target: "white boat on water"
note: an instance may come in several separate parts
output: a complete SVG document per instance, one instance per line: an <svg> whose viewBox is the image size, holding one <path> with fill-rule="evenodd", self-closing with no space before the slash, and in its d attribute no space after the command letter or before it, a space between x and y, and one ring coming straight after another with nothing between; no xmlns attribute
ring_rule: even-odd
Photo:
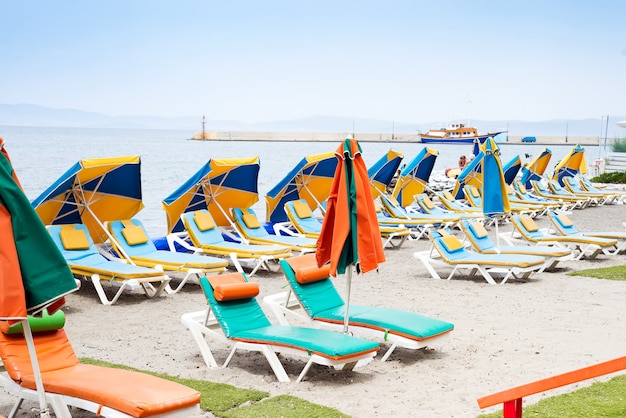
<svg viewBox="0 0 626 418"><path fill-rule="evenodd" d="M464 123L456 123L450 123L446 128L434 129L429 130L427 133L419 134L422 143L472 143L476 141L483 142L489 137L493 137L506 131L493 132L480 135L475 127L466 126Z"/></svg>

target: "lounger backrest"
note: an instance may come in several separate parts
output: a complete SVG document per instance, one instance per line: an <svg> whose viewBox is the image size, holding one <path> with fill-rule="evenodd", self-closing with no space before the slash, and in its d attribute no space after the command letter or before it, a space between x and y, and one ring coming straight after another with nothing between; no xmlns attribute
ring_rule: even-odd
<svg viewBox="0 0 626 418"><path fill-rule="evenodd" d="M576 234L580 232L574 227L572 222L566 215L561 213L557 213L553 211L549 211L548 214L549 217L552 221L554 225L561 233L568 234Z"/></svg>
<svg viewBox="0 0 626 418"><path fill-rule="evenodd" d="M468 254L464 247L462 242L455 236L445 230L429 231L429 236L435 248L440 254L443 259L447 261L451 261L466 258Z"/></svg>
<svg viewBox="0 0 626 418"><path fill-rule="evenodd" d="M249 237L262 238L267 237L269 234L260 224L253 209L249 208L233 208L232 211L235 221L245 235Z"/></svg>
<svg viewBox="0 0 626 418"><path fill-rule="evenodd" d="M130 256L139 256L154 253L157 249L153 242L149 238L142 223L137 219L115 221L109 222L109 229L112 234L125 252Z"/></svg>
<svg viewBox="0 0 626 418"><path fill-rule="evenodd" d="M315 318L319 312L339 307L344 305L344 301L337 291L329 276L328 269L323 269L317 268L315 254L308 254L303 256L294 257L280 261L281 267L296 297L311 318ZM306 283L299 283L296 276L299 272L312 278ZM304 270L308 270L307 274Z"/></svg>
<svg viewBox="0 0 626 418"><path fill-rule="evenodd" d="M400 207L398 202L393 197L385 195L381 195L381 201L386 210L390 213L393 217L402 218L406 217L406 212Z"/></svg>
<svg viewBox="0 0 626 418"><path fill-rule="evenodd" d="M209 211L205 209L196 211L188 212L181 215L181 219L186 230L193 245L199 248L204 244L216 244L223 243L224 239L219 228L216 225Z"/></svg>
<svg viewBox="0 0 626 418"><path fill-rule="evenodd" d="M42 373L58 370L77 365L79 361L63 329L65 319L63 311L58 310L54 315L48 315L45 311L41 318L28 317L34 339L40 369ZM0 325L0 357L10 377L14 380L19 382L33 375L32 368L27 346L21 328L17 330L15 325L9 327L9 323L3 321Z"/></svg>
<svg viewBox="0 0 626 418"><path fill-rule="evenodd" d="M488 233L484 227L483 224L476 220L471 220L463 219L461 223L462 228L467 237L475 248L477 248L480 252L492 249L496 247L496 245L489 237Z"/></svg>
<svg viewBox="0 0 626 418"><path fill-rule="evenodd" d="M302 199L298 201L290 201L285 204L285 211L289 220L300 232L307 233L321 233L321 222L316 218L314 216L305 200Z"/></svg>
<svg viewBox="0 0 626 418"><path fill-rule="evenodd" d="M101 262L103 257L99 253L90 236L85 225L81 224L69 224L65 225L50 225L46 227L52 238L66 260L70 263L92 264L90 262ZM85 248L85 241L87 245Z"/></svg>
<svg viewBox="0 0 626 418"><path fill-rule="evenodd" d="M214 315L227 338L229 338L239 332L272 325L254 297L250 296L226 301L218 301L215 294L215 290L209 281L206 277L200 277L200 283L206 298ZM222 279L227 279L230 275L223 275ZM232 275L242 275L239 273L233 273Z"/></svg>
<svg viewBox="0 0 626 418"><path fill-rule="evenodd" d="M527 215L515 215L512 217L512 221L517 230L525 237L530 238L541 238L544 236L537 225L534 220Z"/></svg>

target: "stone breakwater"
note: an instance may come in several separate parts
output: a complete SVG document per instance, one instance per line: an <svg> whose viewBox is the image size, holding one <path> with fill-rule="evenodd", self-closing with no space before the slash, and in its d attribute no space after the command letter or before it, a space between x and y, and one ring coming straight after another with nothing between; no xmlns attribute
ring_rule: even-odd
<svg viewBox="0 0 626 418"><path fill-rule="evenodd" d="M193 135L192 139L197 140L220 141L264 141L287 142L301 141L304 142L335 142L340 141L353 134L349 132L259 132L237 131L205 131L203 140L203 133L199 132ZM420 143L419 134L404 134L400 133L396 134L382 133L357 133L354 134L357 139L364 142L415 143ZM534 144L566 144L599 145L601 139L597 136L574 136L570 137L560 136L536 136L537 140ZM510 135L507 142L522 144L521 140L523 136L518 136Z"/></svg>

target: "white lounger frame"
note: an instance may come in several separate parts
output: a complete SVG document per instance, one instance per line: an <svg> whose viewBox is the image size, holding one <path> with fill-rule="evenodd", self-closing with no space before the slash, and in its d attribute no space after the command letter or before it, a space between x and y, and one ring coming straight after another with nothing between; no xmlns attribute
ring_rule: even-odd
<svg viewBox="0 0 626 418"><path fill-rule="evenodd" d="M470 263L452 264L447 262L432 248L431 250L415 252L413 256L421 262L433 278L441 280L442 278L435 269L435 266L442 267L453 267L452 272L448 275L447 280L451 280L454 275L458 272L461 274L468 270L467 275L474 276L478 273L490 284L498 284L492 275L504 275L500 283L503 284L511 277L524 280L529 278L532 273L537 272L544 269L546 264L545 262L541 264L523 268L521 267L510 267L480 263Z"/></svg>
<svg viewBox="0 0 626 418"><path fill-rule="evenodd" d="M227 367L234 355L237 349L260 352L265 356L279 382L291 382L288 376L276 353L292 355L307 358L307 362L296 381L301 382L313 364L318 364L344 370L351 370L358 366L368 363L378 353L372 352L353 357L349 363L343 360L335 360L317 355L308 353L304 350L276 345L235 341L226 338L211 311L207 310L193 312L182 315L181 321L184 326L189 329L199 348L205 364L210 368L217 368L218 366L207 341L206 337L233 345L232 349L222 367Z"/></svg>
<svg viewBox="0 0 626 418"><path fill-rule="evenodd" d="M296 298L292 296L293 292L287 291L276 294L267 296L263 298L263 302L271 311L281 325L294 325L289 322L289 317L302 321L320 328L339 332L343 332L343 324L338 324L312 319L306 314ZM351 334L357 337L379 340L390 341L392 345L381 359L382 363L386 361L397 347L407 348L413 350L423 349L439 343L444 342L449 339L449 332L429 339L424 341L420 341L366 327L362 327L350 325L349 329Z"/></svg>
<svg viewBox="0 0 626 418"><path fill-rule="evenodd" d="M272 268L270 262L276 259L274 256L268 255L257 258L239 258L236 253L230 253L229 257L232 264L238 272L244 272L243 268L244 264L248 268L252 269L249 273L245 273L248 277L252 277L261 267L269 272L276 272L278 267ZM214 254L209 251L194 246L189 240L187 232L169 233L166 238L168 245L170 251L176 251L176 244L195 254L206 254L214 256L222 257L224 256Z"/></svg>
<svg viewBox="0 0 626 418"><path fill-rule="evenodd" d="M96 273L89 275L74 273L75 276L81 276L87 281L91 281L102 303L107 306L114 304L125 290L134 291L132 290L142 289L148 298L156 297L169 287L170 278L166 275L123 280L124 281L101 279L99 274ZM110 287L119 288L111 300L108 298L101 282L110 283ZM159 286L155 288L151 283L159 280L161 281Z"/></svg>

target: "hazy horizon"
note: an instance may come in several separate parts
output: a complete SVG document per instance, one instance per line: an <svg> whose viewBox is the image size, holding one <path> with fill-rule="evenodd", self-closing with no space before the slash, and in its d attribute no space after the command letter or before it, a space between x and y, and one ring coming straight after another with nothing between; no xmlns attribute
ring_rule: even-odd
<svg viewBox="0 0 626 418"><path fill-rule="evenodd" d="M45 2L26 0L18 2L2 1L1 51L3 58L3 76L0 80L1 101L8 104L29 103L51 108L80 110L114 116L147 115L173 118L204 114L210 120L237 121L249 124L300 119L318 115L346 118L426 123L456 120L525 120L578 119L625 114L626 30L621 19L626 13L626 1L523 2L465 1L420 2L401 0L392 2L319 0L315 2L186 0L182 3L144 0L95 2L64 0Z"/></svg>

